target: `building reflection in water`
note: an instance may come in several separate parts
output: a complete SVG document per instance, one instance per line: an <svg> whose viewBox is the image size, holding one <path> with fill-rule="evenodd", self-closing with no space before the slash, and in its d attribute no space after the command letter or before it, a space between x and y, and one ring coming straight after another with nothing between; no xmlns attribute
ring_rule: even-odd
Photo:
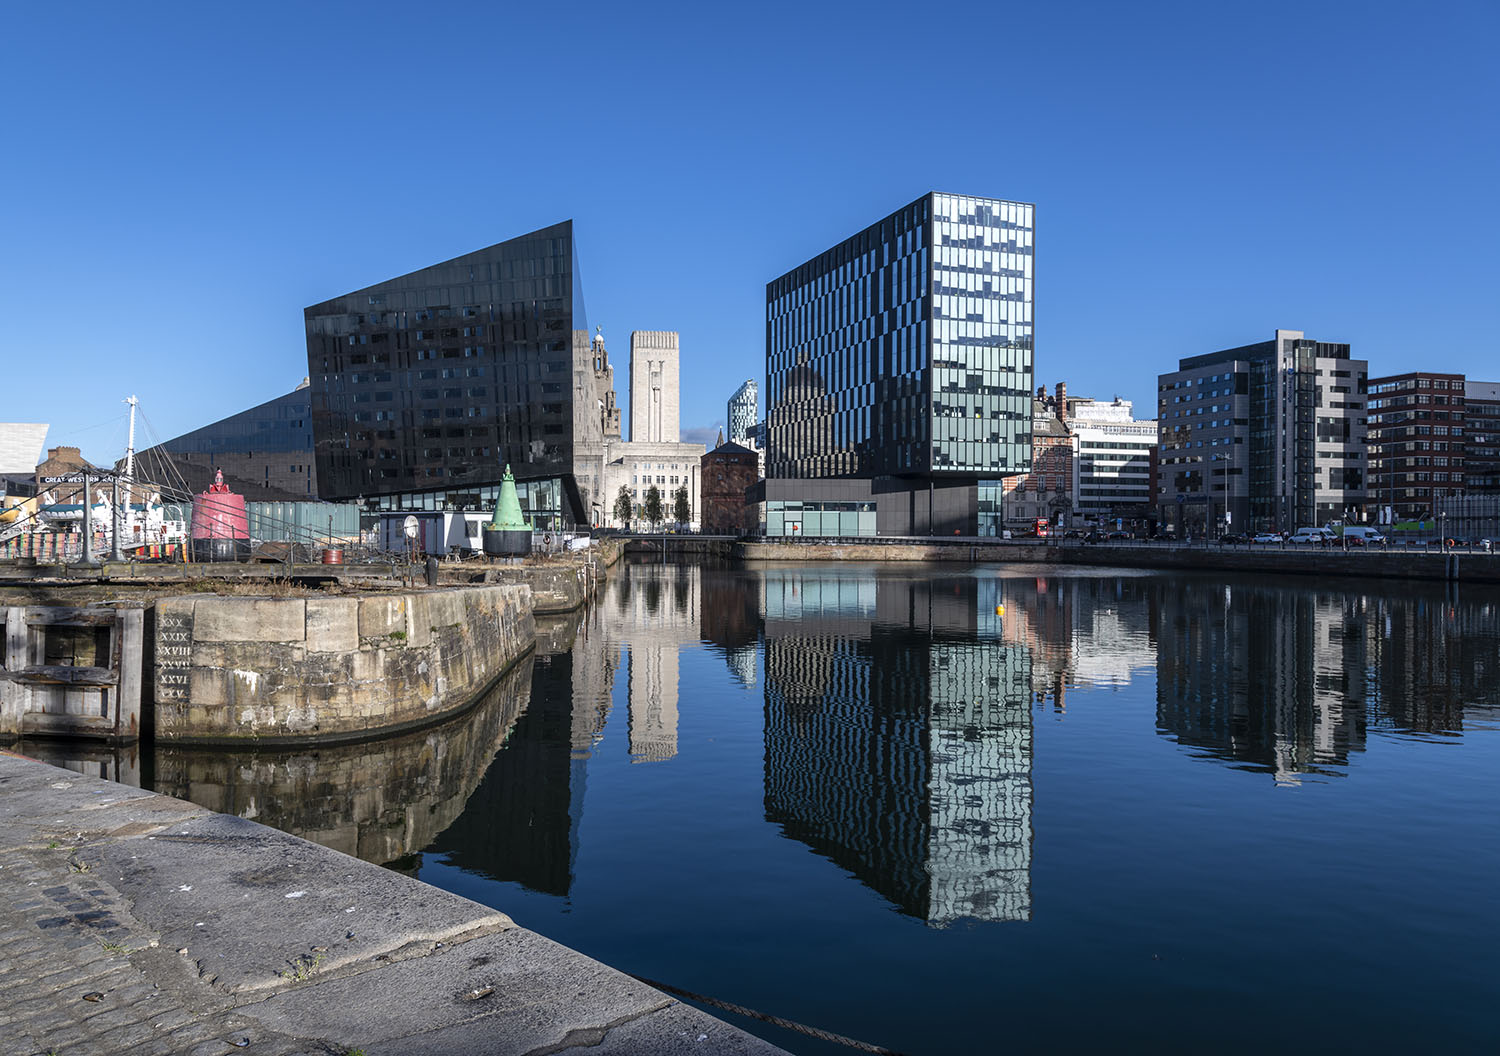
<svg viewBox="0 0 1500 1056"><path fill-rule="evenodd" d="M574 879L588 765L604 737L618 680L623 679L628 710L627 750L636 762L666 761L676 756L680 653L700 645L701 570L697 566L621 564L614 569L605 602L585 615L539 622L540 639L528 707L471 798L469 809L428 848L451 865L497 880L517 882L536 892L566 896Z"/></svg>
<svg viewBox="0 0 1500 1056"><path fill-rule="evenodd" d="M701 568L696 565L658 564L619 565L615 615L608 625L611 642L625 647L629 722L628 741L630 754L637 763L669 760L677 754L679 659L683 649L695 647L700 643Z"/></svg>
<svg viewBox="0 0 1500 1056"><path fill-rule="evenodd" d="M246 817L378 864L398 863L425 847L464 812L483 773L527 707L532 681L532 659L527 657L497 682L471 710L456 718L418 731L360 743L249 751L184 747L163 743L116 748L59 741L22 743L21 751L59 766L144 787L190 801L214 811Z"/></svg>
<svg viewBox="0 0 1500 1056"><path fill-rule="evenodd" d="M568 617L539 619L539 650L533 663L529 706L485 772L464 813L431 841L427 849L456 867L500 881L514 881L543 894L568 895L573 880L584 801L587 762L601 738L609 716L618 656L605 646L598 618L576 614Z"/></svg>
<svg viewBox="0 0 1500 1056"><path fill-rule="evenodd" d="M1031 918L1031 651L1000 638L997 585L969 577L904 577L834 574L821 570L771 570L764 573L765 723L765 805L768 820L848 870L903 911L939 926L961 918L995 921Z"/></svg>
<svg viewBox="0 0 1500 1056"><path fill-rule="evenodd" d="M1305 775L1344 774L1352 755L1364 751L1372 728L1396 734L1461 734L1467 714L1492 713L1500 702L1496 660L1500 626L1491 594L1466 604L1440 586L1376 584L1377 593L1236 581L1209 590L1200 583L1162 580L1158 587L1158 728L1165 734L1242 768L1269 773L1280 783L1295 784Z"/></svg>
<svg viewBox="0 0 1500 1056"><path fill-rule="evenodd" d="M1032 653L1033 691L1040 703L1049 704L1056 712L1065 712L1069 688L1119 687L1130 684L1138 675L1155 667L1157 656L1151 632L1154 612L1154 580L1148 577L1114 576L1103 578L1045 574L1001 580L998 587L1005 608L1000 622L1003 639L1025 645Z"/></svg>
<svg viewBox="0 0 1500 1056"><path fill-rule="evenodd" d="M218 811L246 816L375 862L406 862L425 847L462 869L560 896L572 888L589 763L601 749L616 690L628 708L628 728L609 750L663 766L677 755L681 657L692 648L720 657L733 684L746 689L763 677L764 811L769 822L844 868L906 913L938 925L959 919L1026 920L1031 912L1033 707L1065 720L1071 690L1108 691L1154 675L1156 729L1198 757L1290 782L1343 771L1373 735L1446 737L1500 718L1500 602L1495 594L1420 584L1370 584L1363 590L1202 576L1052 574L1001 579L987 572L815 565L759 568L626 563L613 569L604 601L585 614L538 622L538 648L466 715L426 730L356 745L250 753L147 745L115 749L65 742L22 742L20 751L78 771L154 788Z"/></svg>
<svg viewBox="0 0 1500 1056"><path fill-rule="evenodd" d="M1363 633L1366 598L1301 590L1227 585L1214 590L1194 581L1170 581L1159 586L1157 713L1159 731L1243 768L1271 773L1279 783L1295 783L1301 775L1338 773L1365 744L1369 638Z"/></svg>

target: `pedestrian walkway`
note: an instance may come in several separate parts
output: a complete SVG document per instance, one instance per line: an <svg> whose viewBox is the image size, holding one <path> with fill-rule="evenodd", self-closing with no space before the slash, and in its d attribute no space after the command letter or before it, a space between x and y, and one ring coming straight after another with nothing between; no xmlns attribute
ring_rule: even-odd
<svg viewBox="0 0 1500 1056"><path fill-rule="evenodd" d="M399 874L242 819L208 812L191 804L0 753L0 1055L35 1056L99 1053L292 1056L361 1053L724 1053L769 1056L781 1050L517 925L505 915Z"/></svg>

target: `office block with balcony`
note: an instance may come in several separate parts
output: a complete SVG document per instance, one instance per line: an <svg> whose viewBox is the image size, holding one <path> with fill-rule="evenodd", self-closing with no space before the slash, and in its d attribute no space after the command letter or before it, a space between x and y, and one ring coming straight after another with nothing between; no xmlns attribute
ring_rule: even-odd
<svg viewBox="0 0 1500 1056"><path fill-rule="evenodd" d="M1278 330L1272 340L1182 359L1176 372L1159 375L1158 420L1159 455L1157 500L1163 523L1184 534L1216 535L1226 531L1293 530L1343 519L1362 520L1367 499L1366 432L1367 361L1350 358L1349 345L1311 341L1300 331Z"/></svg>

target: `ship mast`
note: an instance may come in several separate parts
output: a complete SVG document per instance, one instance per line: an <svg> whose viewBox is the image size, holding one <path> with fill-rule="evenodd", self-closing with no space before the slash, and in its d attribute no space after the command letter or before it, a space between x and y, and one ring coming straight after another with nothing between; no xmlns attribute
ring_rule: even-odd
<svg viewBox="0 0 1500 1056"><path fill-rule="evenodd" d="M127 520L131 501L131 486L134 477L136 412L139 401L135 395L130 395L125 401L129 406L129 421L127 445L124 487L124 501Z"/></svg>
<svg viewBox="0 0 1500 1056"><path fill-rule="evenodd" d="M139 402L136 396L132 395L124 401L130 406L128 437L127 445L125 474L127 481L133 479L135 448L135 428L136 410Z"/></svg>

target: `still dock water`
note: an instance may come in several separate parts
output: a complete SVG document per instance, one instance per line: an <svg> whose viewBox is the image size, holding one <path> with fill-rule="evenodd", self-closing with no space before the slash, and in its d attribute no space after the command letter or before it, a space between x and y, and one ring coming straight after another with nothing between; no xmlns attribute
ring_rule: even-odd
<svg viewBox="0 0 1500 1056"><path fill-rule="evenodd" d="M752 567L622 566L591 613L548 628L544 644L471 714L448 726L366 746L249 756L158 749L145 769L160 790L296 831L507 911L520 923L627 971L913 1054L1078 1050L1259 1051L1275 1048L1493 1050L1500 969L1500 594L1423 585L1345 584L1020 567L967 568L828 565ZM750 1021L735 1022L799 1053L850 1052Z"/></svg>

